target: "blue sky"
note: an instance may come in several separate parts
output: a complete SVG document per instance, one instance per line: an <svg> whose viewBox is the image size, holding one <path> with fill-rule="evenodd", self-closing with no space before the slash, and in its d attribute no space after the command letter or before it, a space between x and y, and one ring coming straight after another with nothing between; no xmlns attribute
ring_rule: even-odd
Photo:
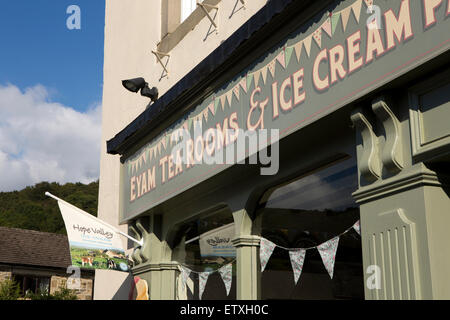
<svg viewBox="0 0 450 320"><path fill-rule="evenodd" d="M88 183L99 178L99 167L101 136L101 120L102 98L105 0L16 0L1 2L0 9L0 192L18 190L42 181L65 183L70 182ZM66 23L71 14L66 13L69 5L77 5L81 10L81 30L69 30Z"/></svg>
<svg viewBox="0 0 450 320"><path fill-rule="evenodd" d="M0 85L13 84L22 89L40 84L46 87L49 91L51 99L78 110L85 111L93 104L101 102L103 77L103 60L105 0L16 0L12 1L2 1L0 8L0 37L1 41L0 60ZM66 26L66 20L70 15L66 13L67 7L72 4L81 7L81 30L69 30Z"/></svg>

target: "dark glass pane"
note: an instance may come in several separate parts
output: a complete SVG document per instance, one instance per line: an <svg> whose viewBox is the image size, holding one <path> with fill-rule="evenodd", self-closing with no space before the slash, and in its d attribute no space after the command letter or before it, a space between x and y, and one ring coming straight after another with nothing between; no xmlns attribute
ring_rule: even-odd
<svg viewBox="0 0 450 320"><path fill-rule="evenodd" d="M261 218L261 235L278 245L287 248L308 248L315 247L341 234L339 241L336 256L333 279L331 279L323 264L319 252L314 248L307 250L301 275L296 286L288 251L277 247L274 251L261 277L262 293L262 299L364 299L364 294L361 241L360 236L351 228L347 233L342 234L346 230L359 220L359 208L355 203L351 195L357 188L357 168L354 159L349 159L331 165L270 191L262 198L260 210Z"/></svg>

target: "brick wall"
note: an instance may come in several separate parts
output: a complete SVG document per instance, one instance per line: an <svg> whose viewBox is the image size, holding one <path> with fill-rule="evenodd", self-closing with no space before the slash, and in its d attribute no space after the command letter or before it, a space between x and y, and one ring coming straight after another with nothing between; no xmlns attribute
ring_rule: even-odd
<svg viewBox="0 0 450 320"><path fill-rule="evenodd" d="M10 268L4 267L0 267L0 282L4 280L11 279L11 273Z"/></svg>
<svg viewBox="0 0 450 320"><path fill-rule="evenodd" d="M92 300L93 292L93 281L92 279L80 278L80 288L76 290L75 291L76 294L79 300ZM50 294L52 294L60 288L67 288L67 277L57 276L53 276L51 277L50 288Z"/></svg>

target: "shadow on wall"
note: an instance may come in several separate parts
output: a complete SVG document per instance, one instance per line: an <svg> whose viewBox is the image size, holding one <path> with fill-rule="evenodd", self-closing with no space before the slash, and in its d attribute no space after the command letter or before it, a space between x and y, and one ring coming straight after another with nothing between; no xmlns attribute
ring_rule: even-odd
<svg viewBox="0 0 450 320"><path fill-rule="evenodd" d="M133 281L133 277L131 273L129 273L127 277L125 279L122 284L118 289L114 296L110 299L113 300L128 300L129 298L129 294L132 287Z"/></svg>

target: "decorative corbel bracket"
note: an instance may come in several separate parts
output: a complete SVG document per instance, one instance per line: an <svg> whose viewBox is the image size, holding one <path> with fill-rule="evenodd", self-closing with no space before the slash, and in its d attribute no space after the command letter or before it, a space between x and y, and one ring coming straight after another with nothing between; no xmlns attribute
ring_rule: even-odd
<svg viewBox="0 0 450 320"><path fill-rule="evenodd" d="M202 9L204 13L208 18L213 26L215 27L216 33L218 33L218 23L215 22L213 17L210 14L207 9L207 8L219 10L219 8L217 5L213 5L202 3L197 2L197 6L198 6ZM242 0L241 1L242 3Z"/></svg>
<svg viewBox="0 0 450 320"><path fill-rule="evenodd" d="M357 130L361 135L362 139L362 151L361 155L358 155L358 168L361 175L369 182L373 182L381 177L381 167L378 156L379 152L378 147L378 139L374 132L371 124L362 113L361 109L356 109L351 115L351 120L353 124Z"/></svg>
<svg viewBox="0 0 450 320"><path fill-rule="evenodd" d="M135 265L142 263L142 259L140 255L141 247L135 247L131 255L131 257ZM135 234L138 240L142 240L140 239L142 238L139 232L135 229L133 225L130 225L129 227L131 231Z"/></svg>
<svg viewBox="0 0 450 320"><path fill-rule="evenodd" d="M372 108L375 114L382 124L385 130L386 140L381 153L381 160L384 167L391 173L396 173L403 169L404 165L400 124L398 119L386 103L384 97L379 97L372 102Z"/></svg>
<svg viewBox="0 0 450 320"><path fill-rule="evenodd" d="M136 222L136 226L142 234L143 244L139 253L139 254L141 258L142 262L144 262L148 261L150 257L149 254L149 247L148 249L149 243L149 233L145 228L142 223L142 219L138 219Z"/></svg>
<svg viewBox="0 0 450 320"><path fill-rule="evenodd" d="M152 50L151 52L154 54L158 62L159 62L166 73L167 77L169 77L169 72L162 60L163 57L170 57L170 54Z"/></svg>

